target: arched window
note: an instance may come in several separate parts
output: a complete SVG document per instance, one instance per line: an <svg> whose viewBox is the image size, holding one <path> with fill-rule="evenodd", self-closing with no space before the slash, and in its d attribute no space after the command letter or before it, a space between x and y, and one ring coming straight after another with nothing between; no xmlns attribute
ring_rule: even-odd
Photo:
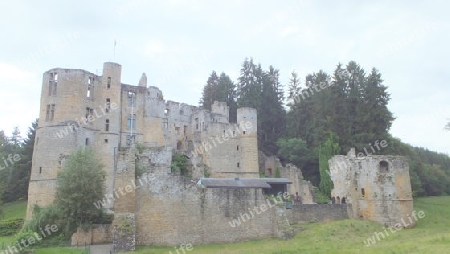
<svg viewBox="0 0 450 254"><path fill-rule="evenodd" d="M388 164L388 162L384 161L380 161L379 165L379 169L381 173L385 173L389 171Z"/></svg>

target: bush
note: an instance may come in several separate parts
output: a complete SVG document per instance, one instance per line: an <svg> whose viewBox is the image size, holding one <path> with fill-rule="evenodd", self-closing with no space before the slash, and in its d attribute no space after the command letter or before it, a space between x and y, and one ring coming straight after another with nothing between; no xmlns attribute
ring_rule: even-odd
<svg viewBox="0 0 450 254"><path fill-rule="evenodd" d="M33 231L24 231L19 233L14 237L14 238L13 242L16 243L16 248L18 249L19 253L25 253L25 251L29 248L25 248L25 244L24 246L23 243L24 241L28 247L31 248L38 246L40 243L41 236L40 235L38 239ZM20 244L21 248L18 248L17 244Z"/></svg>
<svg viewBox="0 0 450 254"><path fill-rule="evenodd" d="M317 205L318 204L328 204L331 200L316 187L313 187L314 192Z"/></svg>
<svg viewBox="0 0 450 254"><path fill-rule="evenodd" d="M13 235L18 232L21 227L23 226L24 220L23 218L14 218L12 219L11 219L0 221L0 236L8 236Z"/></svg>
<svg viewBox="0 0 450 254"><path fill-rule="evenodd" d="M22 232L32 231L33 232L40 232L39 230L47 225L57 225L59 229L64 224L65 224L60 215L60 210L56 206L52 205L48 206L44 208L40 208L38 205L34 205L33 210L33 218L25 223L21 231Z"/></svg>
<svg viewBox="0 0 450 254"><path fill-rule="evenodd" d="M187 158L187 157L182 154L175 154L172 158L171 169L172 173L178 173L183 176L187 174L188 167Z"/></svg>

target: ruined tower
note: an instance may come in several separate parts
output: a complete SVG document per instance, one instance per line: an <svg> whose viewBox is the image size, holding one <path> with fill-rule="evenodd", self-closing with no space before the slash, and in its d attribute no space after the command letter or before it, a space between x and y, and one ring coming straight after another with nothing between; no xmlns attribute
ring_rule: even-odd
<svg viewBox="0 0 450 254"><path fill-rule="evenodd" d="M120 130L120 115L121 65L114 63L105 63L102 77L83 70L54 68L44 73L42 86L39 121L36 136L28 198L27 219L30 219L32 210L34 205L45 206L52 203L55 195L57 174L64 164L65 159L80 147L91 147L99 156L107 174L107 193L113 192L113 174L114 154L117 147Z"/></svg>
<svg viewBox="0 0 450 254"><path fill-rule="evenodd" d="M375 221L387 226L393 226L397 223L401 223L407 227L414 226L416 221L410 222L410 217L413 211L413 200L409 172L409 166L405 157L401 156L375 155L360 157L356 157L353 150L346 156L339 155L333 157L329 160L331 181L335 184L332 192L332 196L341 198L345 197L347 202L352 204L353 217ZM403 224L403 221L408 222Z"/></svg>

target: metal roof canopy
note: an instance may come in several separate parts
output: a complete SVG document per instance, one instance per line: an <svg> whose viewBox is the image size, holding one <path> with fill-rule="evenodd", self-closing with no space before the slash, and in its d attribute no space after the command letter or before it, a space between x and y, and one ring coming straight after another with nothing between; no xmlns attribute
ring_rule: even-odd
<svg viewBox="0 0 450 254"><path fill-rule="evenodd" d="M286 178L259 178L265 181L264 182L268 183L269 184L292 184L292 181Z"/></svg>
<svg viewBox="0 0 450 254"><path fill-rule="evenodd" d="M269 189L271 188L270 184L290 184L293 182L288 179L284 178L201 178L198 183L203 185L207 188L265 188Z"/></svg>

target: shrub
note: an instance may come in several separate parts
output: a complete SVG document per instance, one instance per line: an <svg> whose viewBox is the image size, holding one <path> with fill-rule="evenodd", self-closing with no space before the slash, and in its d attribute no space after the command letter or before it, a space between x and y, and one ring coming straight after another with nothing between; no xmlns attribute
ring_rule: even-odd
<svg viewBox="0 0 450 254"><path fill-rule="evenodd" d="M188 165L186 156L185 156L182 154L175 154L172 158L171 169L172 173L180 173L180 175L186 175L187 173Z"/></svg>
<svg viewBox="0 0 450 254"><path fill-rule="evenodd" d="M318 204L328 204L330 201L330 199L324 194L318 189L320 188L314 187L313 188L314 192L317 205Z"/></svg>
<svg viewBox="0 0 450 254"><path fill-rule="evenodd" d="M0 222L0 236L8 236L13 235L18 232L21 227L23 226L24 220L23 218L12 218L14 219L9 219L1 221Z"/></svg>

